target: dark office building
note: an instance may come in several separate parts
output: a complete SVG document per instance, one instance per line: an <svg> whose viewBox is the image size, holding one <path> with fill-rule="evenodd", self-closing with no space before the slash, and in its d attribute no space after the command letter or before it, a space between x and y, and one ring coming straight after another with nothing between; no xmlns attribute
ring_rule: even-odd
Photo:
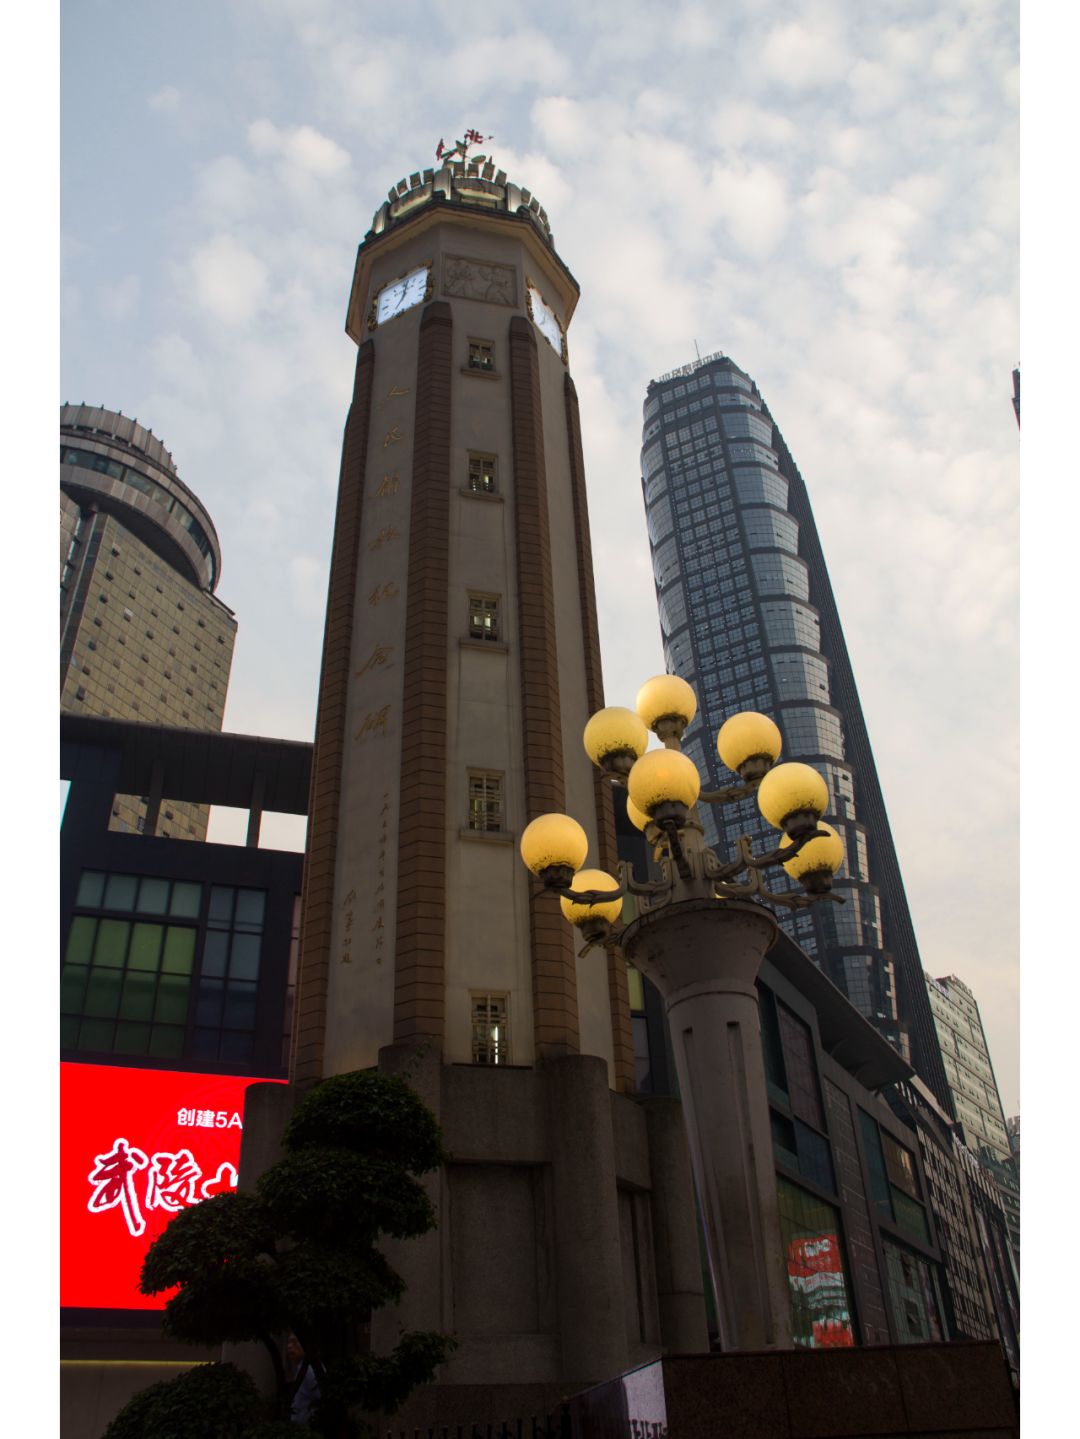
<svg viewBox="0 0 1080 1439"><path fill-rule="evenodd" d="M829 820L843 836L848 860L835 886L847 903L816 906L782 917L782 925L865 1017L915 1068L947 1109L951 1103L907 902L847 650L804 483L757 387L732 361L718 353L650 382L644 409L642 478L667 669L693 684L701 707L683 746L713 788L731 781L716 753L715 736L725 718L740 710L764 711L777 720L784 738L784 758L810 762L827 780L831 797ZM708 841L725 848L744 832L766 849L776 840L752 800L707 811L703 817Z"/></svg>
<svg viewBox="0 0 1080 1439"><path fill-rule="evenodd" d="M295 983L303 855L258 847L262 811L306 813L311 765L310 744L76 714L61 714L61 777L69 783L60 836L61 1034L61 1402L65 1439L98 1439L107 1422L137 1389L218 1354L162 1337L159 1309L139 1299L136 1287L144 1247L176 1211L236 1183L244 1091L252 1079L285 1079ZM249 811L247 845L197 843L153 833L163 794L199 813L215 803ZM148 796L146 833L121 832L110 826L117 794ZM131 1170L126 1190L94 1183L121 1161Z"/></svg>

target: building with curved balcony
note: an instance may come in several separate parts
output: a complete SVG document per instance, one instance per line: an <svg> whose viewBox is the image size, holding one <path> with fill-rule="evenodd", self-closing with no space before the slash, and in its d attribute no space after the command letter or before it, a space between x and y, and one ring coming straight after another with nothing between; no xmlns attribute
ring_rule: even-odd
<svg viewBox="0 0 1080 1439"><path fill-rule="evenodd" d="M100 407L64 404L60 411L60 699L61 711L220 731L236 633L235 616L214 594L221 569L220 543L209 513L179 477L173 459L160 440L136 421ZM205 839L208 807L170 801L160 794L115 797L111 825L115 829L154 832L175 838Z"/></svg>
<svg viewBox="0 0 1080 1439"><path fill-rule="evenodd" d="M726 717L746 708L772 714L782 730L785 757L812 764L825 777L831 795L829 819L844 839L847 858L835 887L846 903L813 906L781 917L783 926L868 1020L908 1059L950 1113L951 1102L907 902L850 663L805 485L755 383L728 358L716 353L649 383L644 409L642 479L666 664L694 686L701 706L683 745L714 788L730 782L715 749L715 734ZM726 846L748 833L758 849L774 847L775 835L751 800L719 809L707 807L703 819L709 843Z"/></svg>

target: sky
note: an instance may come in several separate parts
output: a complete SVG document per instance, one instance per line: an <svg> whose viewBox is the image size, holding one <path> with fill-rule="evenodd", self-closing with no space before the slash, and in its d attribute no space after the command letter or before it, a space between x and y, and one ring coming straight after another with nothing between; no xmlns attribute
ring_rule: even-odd
<svg viewBox="0 0 1080 1439"><path fill-rule="evenodd" d="M387 190L471 126L492 137L487 152L545 205L558 251L582 287L567 343L581 408L607 703L632 704L639 684L664 667L640 488L641 409L648 380L701 355L723 350L756 380L808 486L866 718L926 971L963 978L980 1002L1006 1115L1018 1112L1019 922L1015 875L1019 862L1019 435L1011 406L1012 370L1019 360L1019 27L1015 5L994 0L727 0L721 3L503 3L476 10L435 0L400 0L393 6L326 0L189 0L183 5L68 0L60 8L60 401L105 404L151 427L214 519L224 554L219 592L240 622L224 727L234 731L308 739L312 736L340 443L356 353L343 325L355 252Z"/></svg>

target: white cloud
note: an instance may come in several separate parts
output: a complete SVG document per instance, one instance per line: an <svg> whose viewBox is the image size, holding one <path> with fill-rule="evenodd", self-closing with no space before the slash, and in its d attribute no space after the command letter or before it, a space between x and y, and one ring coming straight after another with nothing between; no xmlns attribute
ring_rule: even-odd
<svg viewBox="0 0 1080 1439"><path fill-rule="evenodd" d="M841 78L848 70L849 60L840 29L834 18L825 11L816 15L778 25L769 32L761 49L761 62L764 69L773 79L792 90L800 92L825 86Z"/></svg>
<svg viewBox="0 0 1080 1439"><path fill-rule="evenodd" d="M225 155L217 158L207 164L196 176L196 201L202 212L212 224L230 222L248 215L258 206L259 190L257 179L243 163L233 156Z"/></svg>
<svg viewBox="0 0 1080 1439"><path fill-rule="evenodd" d="M141 281L137 274L129 274L120 280L100 286L97 295L97 307L100 314L106 319L116 322L131 318L137 312L141 291Z"/></svg>
<svg viewBox="0 0 1080 1439"><path fill-rule="evenodd" d="M289 561L289 578L294 601L303 612L316 616L321 615L326 606L328 571L326 559L306 555L296 555Z"/></svg>
<svg viewBox="0 0 1080 1439"><path fill-rule="evenodd" d="M178 109L181 98L181 93L175 86L167 85L150 94L147 98L147 104L150 109L159 112L171 112Z"/></svg>
<svg viewBox="0 0 1080 1439"><path fill-rule="evenodd" d="M724 217L731 236L743 252L756 258L765 258L773 251L787 226L789 211L784 181L776 171L762 164L748 165L744 164L714 169L708 186L719 211Z"/></svg>
<svg viewBox="0 0 1080 1439"><path fill-rule="evenodd" d="M269 119L261 118L250 123L247 134L250 145L256 154L278 156L297 169L322 179L337 177L350 166L349 153L328 137L307 124L280 131Z"/></svg>
<svg viewBox="0 0 1080 1439"><path fill-rule="evenodd" d="M193 298L205 315L229 325L243 326L251 322L261 306L267 287L267 270L262 261L248 248L229 234L218 234L196 248L189 261L188 274Z"/></svg>

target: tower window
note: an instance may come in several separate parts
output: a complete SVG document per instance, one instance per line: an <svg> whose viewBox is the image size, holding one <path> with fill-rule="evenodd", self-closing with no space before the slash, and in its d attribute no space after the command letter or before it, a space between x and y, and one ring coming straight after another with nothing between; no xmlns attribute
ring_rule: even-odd
<svg viewBox="0 0 1080 1439"><path fill-rule="evenodd" d="M508 1064L509 1057L508 995L502 994L471 992L470 997L472 1017L472 1061L477 1064Z"/></svg>
<svg viewBox="0 0 1080 1439"><path fill-rule="evenodd" d="M468 343L468 369L491 373L495 368L494 342L485 340L476 340L470 339Z"/></svg>
<svg viewBox="0 0 1080 1439"><path fill-rule="evenodd" d="M497 489L497 461L495 456L490 454L470 453L468 459L468 490L479 493L495 493Z"/></svg>
<svg viewBox="0 0 1080 1439"><path fill-rule="evenodd" d="M468 777L468 829L479 832L501 832L503 828L503 778L501 774L483 771L470 771Z"/></svg>
<svg viewBox="0 0 1080 1439"><path fill-rule="evenodd" d="M469 638L496 641L500 638L499 615L499 603L497 597L485 595L469 594Z"/></svg>

